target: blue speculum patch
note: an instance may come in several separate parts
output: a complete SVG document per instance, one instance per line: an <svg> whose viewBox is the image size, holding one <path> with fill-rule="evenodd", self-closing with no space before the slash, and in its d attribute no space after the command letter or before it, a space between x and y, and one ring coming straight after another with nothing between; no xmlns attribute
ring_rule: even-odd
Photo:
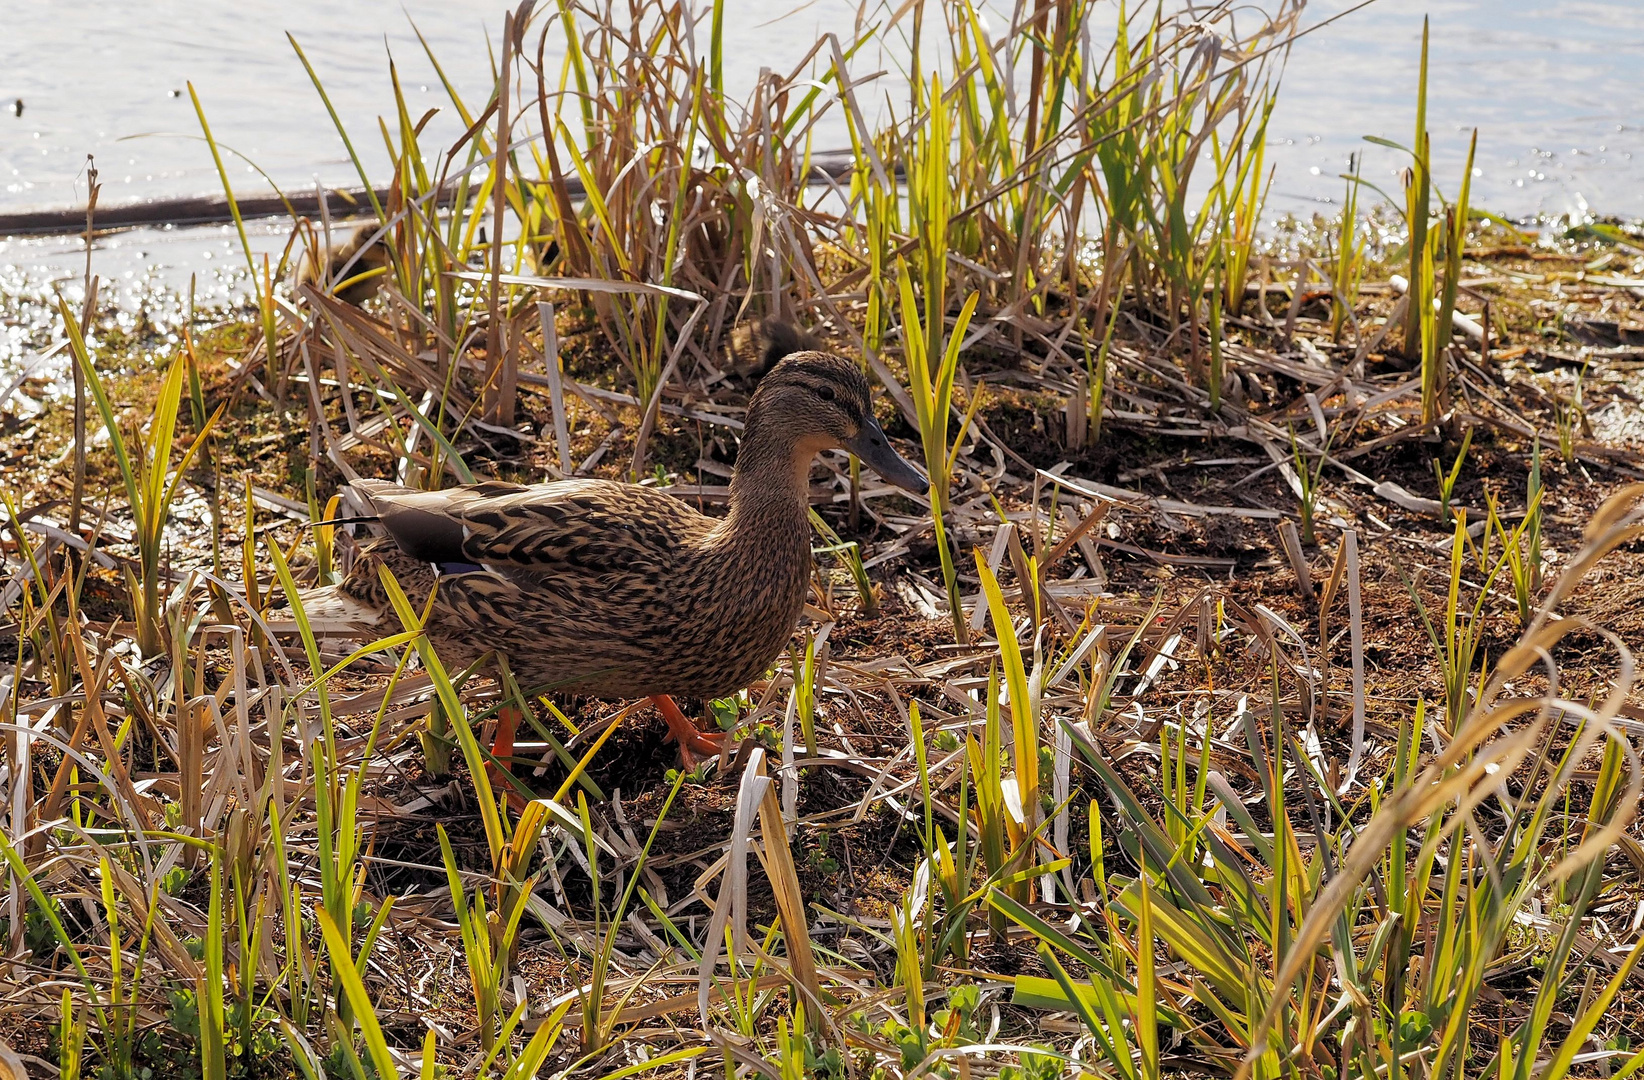
<svg viewBox="0 0 1644 1080"><path fill-rule="evenodd" d="M480 565L466 562L442 562L434 564L438 574L442 576L449 576L459 574L484 572L484 567Z"/></svg>

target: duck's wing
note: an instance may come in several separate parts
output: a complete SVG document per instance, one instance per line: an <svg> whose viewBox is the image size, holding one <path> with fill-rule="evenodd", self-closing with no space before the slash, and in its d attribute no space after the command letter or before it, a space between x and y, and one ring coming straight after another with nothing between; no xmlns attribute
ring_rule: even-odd
<svg viewBox="0 0 1644 1080"><path fill-rule="evenodd" d="M713 524L679 499L641 487L601 480L574 480L531 486L491 482L432 492L419 492L378 481L356 481L352 488L371 508L397 546L412 557L444 567L482 568L511 577L520 574L543 577L571 574L598 578L615 573L638 577L660 576L670 571L680 550L694 541Z"/></svg>
<svg viewBox="0 0 1644 1080"><path fill-rule="evenodd" d="M346 488L347 498L362 515L374 517L401 550L419 561L438 563L461 561L464 534L457 494L467 489L436 492L422 492L383 480L355 479ZM516 485L486 485L477 486L517 489Z"/></svg>

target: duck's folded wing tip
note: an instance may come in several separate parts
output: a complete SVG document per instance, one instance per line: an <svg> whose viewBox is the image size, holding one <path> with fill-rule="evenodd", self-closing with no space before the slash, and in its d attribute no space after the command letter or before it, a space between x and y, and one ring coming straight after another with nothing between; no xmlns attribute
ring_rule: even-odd
<svg viewBox="0 0 1644 1080"><path fill-rule="evenodd" d="M312 632L319 637L355 635L376 629L383 618L382 612L344 593L336 585L304 590L298 594L304 616ZM267 621L269 630L275 634L300 632L299 623L291 611L283 611Z"/></svg>

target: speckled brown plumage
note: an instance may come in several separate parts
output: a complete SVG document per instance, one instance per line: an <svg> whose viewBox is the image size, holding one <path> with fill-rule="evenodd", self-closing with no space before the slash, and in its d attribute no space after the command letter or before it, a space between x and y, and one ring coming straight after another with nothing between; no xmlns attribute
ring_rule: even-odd
<svg viewBox="0 0 1644 1080"><path fill-rule="evenodd" d="M731 487L729 516L707 518L681 500L638 486L591 478L530 486L491 482L433 492L417 492L380 481L355 481L352 491L378 515L388 535L366 546L341 584L304 597L311 610L348 610L355 626L378 631L397 626L377 571L385 564L414 601L437 587L429 635L446 666L464 664L493 649L504 655L520 684L604 697L674 694L707 699L733 693L761 675L786 645L802 609L810 568L807 477L811 460L822 449L848 446L891 481L922 491L924 479L889 447L869 408L868 384L854 363L828 354L806 351L773 366L753 397Z"/></svg>
<svg viewBox="0 0 1644 1080"><path fill-rule="evenodd" d="M373 239L380 230L378 223L374 221L355 228L341 244L329 247L324 251L325 277L328 281L324 281L309 252L304 251L299 258L292 278L294 285L329 285L336 297L351 305L360 306L378 293L391 267L391 255L386 241L381 238Z"/></svg>
<svg viewBox="0 0 1644 1080"><path fill-rule="evenodd" d="M823 350L822 343L814 334L778 318L768 317L763 319L738 325L728 338L729 366L732 373L751 382L756 381L786 356L799 352Z"/></svg>

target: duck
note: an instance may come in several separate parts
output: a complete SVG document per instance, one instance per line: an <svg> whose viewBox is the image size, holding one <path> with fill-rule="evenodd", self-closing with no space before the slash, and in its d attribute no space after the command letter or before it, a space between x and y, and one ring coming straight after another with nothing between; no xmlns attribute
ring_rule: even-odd
<svg viewBox="0 0 1644 1080"><path fill-rule="evenodd" d="M401 629L379 573L386 567L413 601L433 595L425 630L443 664L471 664L489 652L499 653L522 688L620 700L650 699L661 714L686 766L721 751L724 737L698 729L673 698L708 700L734 694L764 674L787 645L802 612L811 572L808 476L813 459L824 450L848 450L890 483L920 496L929 491L926 476L896 451L873 413L869 382L856 362L828 352L807 350L790 353L768 369L751 395L723 518L705 515L680 498L645 487L606 479L578 478L531 485L489 481L424 492L381 480L355 479L346 494L384 534L363 544L341 582L299 594L310 623L381 636ZM496 751L511 751L515 715L499 718Z"/></svg>
<svg viewBox="0 0 1644 1080"><path fill-rule="evenodd" d="M349 305L360 307L377 294L385 278L391 272L391 256L386 238L377 235L381 230L380 224L373 220L352 230L343 244L328 246L324 253L324 274L323 279L315 261L306 249L299 259L292 277L293 287L308 285L325 290Z"/></svg>
<svg viewBox="0 0 1644 1080"><path fill-rule="evenodd" d="M774 365L789 354L805 351L824 351L824 345L814 333L777 316L769 316L762 319L738 325L732 332L728 346L730 373L749 383L755 383Z"/></svg>

